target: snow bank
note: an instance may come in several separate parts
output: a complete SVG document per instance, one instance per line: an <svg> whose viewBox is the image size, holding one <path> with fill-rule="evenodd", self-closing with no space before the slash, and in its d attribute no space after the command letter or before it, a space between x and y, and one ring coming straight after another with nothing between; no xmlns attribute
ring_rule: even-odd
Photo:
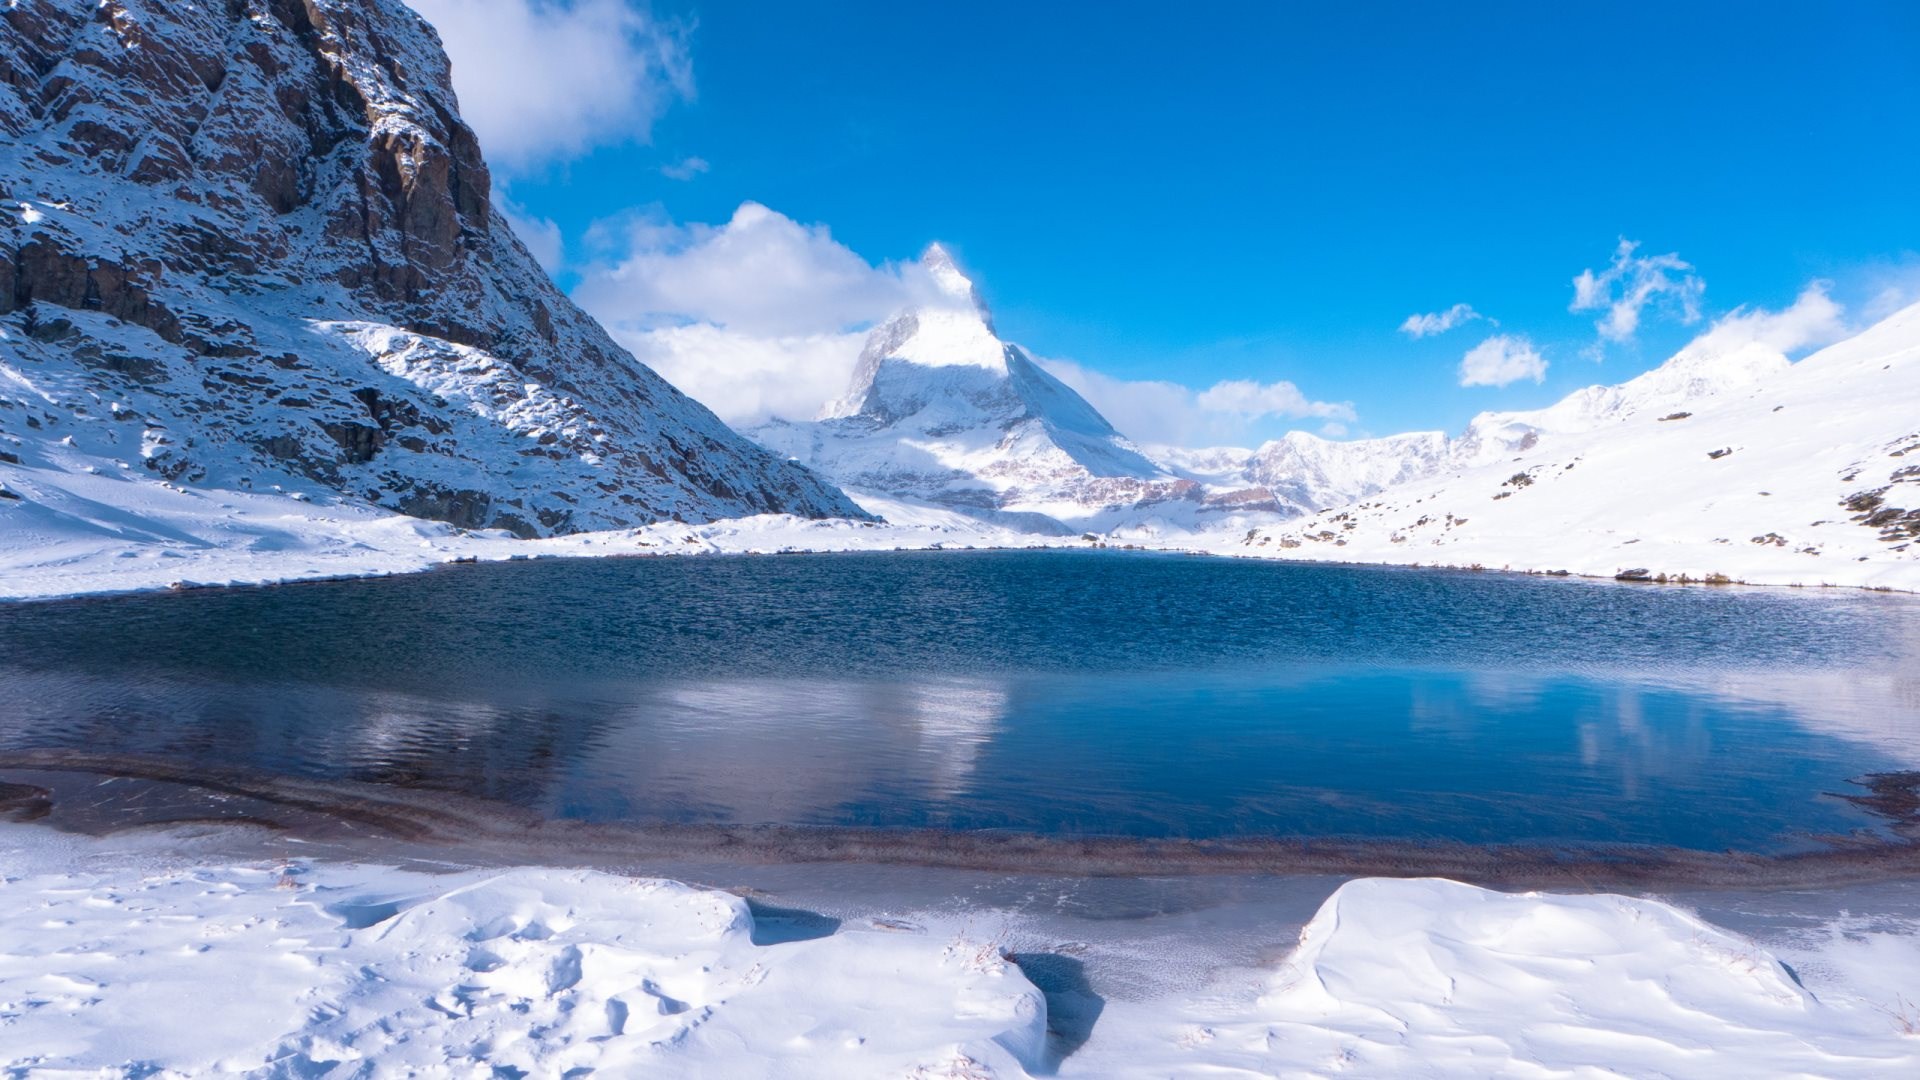
<svg viewBox="0 0 1920 1080"><path fill-rule="evenodd" d="M9 875L0 889L0 1066L26 1071L85 1070L119 1076L239 1074L279 1077L502 1074L561 1076L608 1069L612 1074L804 1077L1022 1075L1044 1040L1045 1006L1040 994L992 946L862 926L813 940L757 946L752 915L739 897L665 881L542 868L439 876L360 866L207 866L142 875L134 872Z"/></svg>
<svg viewBox="0 0 1920 1080"><path fill-rule="evenodd" d="M1267 1037L1285 1041L1301 1063L1344 1064L1384 1075L1411 1075L1426 1070L1482 1075L1606 1070L1629 1075L1899 1075L1920 1069L1920 1040L1902 1033L1888 1014L1824 1003L1802 987L1794 974L1762 949L1662 903L1620 896L1505 895L1439 879L1401 881L1363 879L1347 883L1324 904L1259 1005Z"/></svg>
<svg viewBox="0 0 1920 1080"><path fill-rule="evenodd" d="M1201 985L1095 1009L1089 1038L1060 1061L1044 997L992 943L892 919L847 919L821 937L762 932L739 897L667 881L538 868L439 874L335 863L170 864L73 856L43 830L9 826L0 872L0 1067L24 1074L329 1076L468 1075L486 1066L525 1074L765 1077L940 1077L1276 1075L1890 1076L1920 1071L1913 1015L1832 991L1816 996L1766 951L1665 904L1617 896L1508 895L1441 880L1350 880L1324 903L1289 956L1271 963L1254 994ZM1864 937L1836 938L1857 952Z"/></svg>

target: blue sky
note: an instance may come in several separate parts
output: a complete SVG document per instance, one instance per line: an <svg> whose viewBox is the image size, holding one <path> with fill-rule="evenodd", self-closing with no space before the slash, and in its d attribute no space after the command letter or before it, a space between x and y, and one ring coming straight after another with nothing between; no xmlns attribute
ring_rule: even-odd
<svg viewBox="0 0 1920 1080"><path fill-rule="evenodd" d="M491 61L469 41L502 27L454 29L447 4L496 13L517 5L534 24L579 20L626 44L626 75L651 65L625 115L581 121L585 136L502 158L510 139L473 117L519 217L560 247L549 263L594 313L636 335L669 322L749 323L718 303L674 317L671 262L647 262L648 300L622 307L624 262L639 248L662 259L710 244L744 201L775 210L811 250L830 242L883 271L939 238L980 281L1004 336L1112 379L1172 382L1200 391L1223 380L1293 383L1308 400L1352 404L1351 434L1461 425L1477 410L1539 406L1591 381L1616 382L1655 364L1736 305L1784 308L1812 281L1825 278L1855 324L1920 283L1920 5L1473 5L660 3L605 31L618 0L430 0L419 5L446 33L464 103L474 114L471 69ZM1658 272L1669 286L1641 309L1634 333L1606 338L1595 327L1610 308L1571 312L1577 273L1605 273L1622 236L1639 242L1607 298ZM1496 333L1530 352L1510 384L1462 386L1462 356ZM1463 303L1488 316L1418 340L1399 330L1406 317ZM1207 434L1252 439L1325 420L1276 412ZM564 83L593 69L577 50L524 76ZM861 303L795 297L851 330ZM761 328L788 337L831 333L785 316ZM781 289L740 267L740 291ZM1673 253L1687 268L1638 261ZM523 31L501 46L539 48ZM676 360L635 348L666 371Z"/></svg>

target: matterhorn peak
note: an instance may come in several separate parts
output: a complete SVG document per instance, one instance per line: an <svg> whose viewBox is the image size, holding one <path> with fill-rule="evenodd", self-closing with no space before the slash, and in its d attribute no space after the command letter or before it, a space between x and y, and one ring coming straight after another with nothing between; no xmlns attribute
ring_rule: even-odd
<svg viewBox="0 0 1920 1080"><path fill-rule="evenodd" d="M991 327L990 315L973 281L961 270L950 252L942 243L936 241L926 246L918 262L942 297L969 305Z"/></svg>

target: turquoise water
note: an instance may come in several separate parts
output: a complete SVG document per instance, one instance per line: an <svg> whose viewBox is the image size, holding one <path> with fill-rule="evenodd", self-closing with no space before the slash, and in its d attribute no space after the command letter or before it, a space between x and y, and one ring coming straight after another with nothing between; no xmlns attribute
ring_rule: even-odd
<svg viewBox="0 0 1920 1080"><path fill-rule="evenodd" d="M413 577L0 607L0 751L61 748L460 791L576 818L641 822L757 822L1182 837L1263 836L1567 844L1622 842L1776 851L1875 822L1836 794L1864 773L1911 768L1920 757L1918 604L1893 596L1665 588L1505 575L1281 564L1117 553L1004 552L550 561L463 567Z"/></svg>

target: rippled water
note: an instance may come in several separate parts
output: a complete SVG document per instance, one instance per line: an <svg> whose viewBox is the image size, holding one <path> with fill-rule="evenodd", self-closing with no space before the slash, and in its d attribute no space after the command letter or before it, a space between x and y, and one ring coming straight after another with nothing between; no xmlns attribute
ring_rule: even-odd
<svg viewBox="0 0 1920 1080"><path fill-rule="evenodd" d="M1872 826L1874 820L1835 795L1861 774L1916 767L1920 745L1920 604L1896 596L1666 588L1501 575L1282 564L1116 553L1017 552L550 561L470 567L390 579L0 607L0 750L59 748L432 787L502 799L560 816L607 820L986 828L1147 836L1318 836L1546 843L1626 842L1769 851L1805 846L1811 836Z"/></svg>

